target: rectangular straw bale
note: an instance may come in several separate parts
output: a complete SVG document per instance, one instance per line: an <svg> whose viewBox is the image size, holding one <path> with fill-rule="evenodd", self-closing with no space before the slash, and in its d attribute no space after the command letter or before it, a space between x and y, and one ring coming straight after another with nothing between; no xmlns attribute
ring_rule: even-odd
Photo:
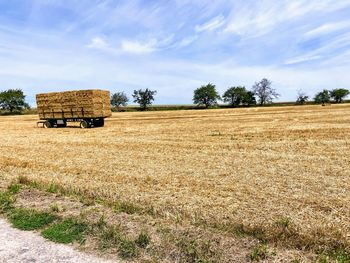
<svg viewBox="0 0 350 263"><path fill-rule="evenodd" d="M110 103L110 95L109 91L99 90L77 90L79 91L56 92L51 93L39 94L36 97L39 116L41 119L46 118L76 118L89 117L94 118L103 117L107 117L111 116Z"/></svg>

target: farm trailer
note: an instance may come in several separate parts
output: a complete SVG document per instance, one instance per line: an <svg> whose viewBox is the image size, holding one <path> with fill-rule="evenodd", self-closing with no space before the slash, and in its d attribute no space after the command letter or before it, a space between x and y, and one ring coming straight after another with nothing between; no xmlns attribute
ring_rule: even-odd
<svg viewBox="0 0 350 263"><path fill-rule="evenodd" d="M40 120L37 125L42 124L44 128L62 127L66 127L68 122L80 122L80 128L103 127L104 125L104 119L111 116L110 99L110 95L109 91L99 90L81 90L77 91L57 92L38 94L36 96L37 107Z"/></svg>

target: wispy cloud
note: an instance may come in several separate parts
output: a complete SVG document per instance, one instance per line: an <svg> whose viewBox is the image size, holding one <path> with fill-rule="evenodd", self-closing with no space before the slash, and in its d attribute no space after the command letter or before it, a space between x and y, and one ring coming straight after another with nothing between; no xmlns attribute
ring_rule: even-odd
<svg viewBox="0 0 350 263"><path fill-rule="evenodd" d="M315 37L339 31L346 29L349 31L350 29L350 21L339 21L341 22L328 23L324 24L313 29L309 31L304 34L305 37Z"/></svg>
<svg viewBox="0 0 350 263"><path fill-rule="evenodd" d="M350 52L350 36L347 33L340 35L331 40L328 40L327 43L318 48L303 53L303 55L288 59L285 63L287 65L296 64L304 62L309 62L314 60L318 60L322 59L319 64L322 65L327 65L327 60L333 60L334 56L336 56L340 53L344 54Z"/></svg>
<svg viewBox="0 0 350 263"><path fill-rule="evenodd" d="M297 64L300 63L304 62L308 62L319 59L322 57L319 55L305 54L307 55L304 55L288 59L285 63L287 65Z"/></svg>
<svg viewBox="0 0 350 263"><path fill-rule="evenodd" d="M177 48L182 48L187 46L191 44L198 39L198 36L196 35L192 35L194 36L189 36L184 38L177 42L174 46Z"/></svg>
<svg viewBox="0 0 350 263"><path fill-rule="evenodd" d="M92 41L86 46L89 48L103 50L108 50L110 48L106 41L103 39L99 37L94 37L94 38L90 40Z"/></svg>
<svg viewBox="0 0 350 263"><path fill-rule="evenodd" d="M153 39L148 42L146 42L142 43L137 41L123 40L121 44L121 51L128 53L137 54L145 54L154 52L156 50L157 40Z"/></svg>
<svg viewBox="0 0 350 263"><path fill-rule="evenodd" d="M175 47L182 47L189 44L196 39L191 38L185 39L177 43L173 44L173 35L169 36L159 40L155 38L148 39L143 41L136 40L126 39L121 40L119 45L111 45L109 41L104 38L100 37L93 37L90 41L86 46L87 48L101 51L109 53L120 54L124 53L137 55L153 53L153 52Z"/></svg>
<svg viewBox="0 0 350 263"><path fill-rule="evenodd" d="M237 34L242 36L255 37L265 34L284 23L296 23L294 22L306 17L307 20L312 19L308 16L314 16L317 14L324 14L331 13L337 10L350 6L350 3L346 1L338 1L336 2L328 0L311 1L303 0L290 1L284 0L279 1L258 1L254 2L248 1L236 7L231 13L228 24L224 30L224 32ZM243 15L236 15L238 14L245 14Z"/></svg>
<svg viewBox="0 0 350 263"><path fill-rule="evenodd" d="M196 25L195 30L198 32L208 31L212 31L217 29L221 27L225 24L225 20L224 16L220 15L221 16L218 16L205 23L200 25Z"/></svg>
<svg viewBox="0 0 350 263"><path fill-rule="evenodd" d="M310 94L318 89L332 85L345 86L350 82L348 71L350 70L349 1L319 0L279 0L219 0L215 1L203 0L150 1L128 0L113 1L105 0L78 1L50 0L35 0L22 3L15 1L0 1L0 62L0 87L4 89L16 87L23 88L32 100L36 92L76 88L91 88L122 89L129 93L138 88L151 87L158 90L157 103L191 103L193 88L208 82L214 82L221 92L231 85L245 85L249 88L256 81L264 77L271 78L275 87L282 95L281 100L295 99L295 90L307 87Z"/></svg>

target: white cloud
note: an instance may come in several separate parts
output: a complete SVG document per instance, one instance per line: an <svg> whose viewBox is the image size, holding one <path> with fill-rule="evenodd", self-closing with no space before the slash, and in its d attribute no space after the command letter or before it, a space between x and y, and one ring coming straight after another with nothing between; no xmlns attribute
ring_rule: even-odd
<svg viewBox="0 0 350 263"><path fill-rule="evenodd" d="M349 49L350 39L346 25L341 20L348 21L345 9L337 13L333 11L350 5L350 0L219 0L215 1L203 0L177 0L178 6L171 1L155 1L146 5L140 1L98 1L94 4L88 1L71 1L57 0L72 13L72 17L45 17L49 13L42 9L34 13L32 22L26 20L26 30L11 22L12 18L0 25L0 85L4 88L20 87L33 99L35 92L77 88L88 88L121 89L130 94L133 89L151 87L159 91L156 103L191 103L194 88L209 82L215 83L221 92L231 85L246 85L249 89L253 83L264 77L270 78L275 86L283 96L281 100L294 99L297 89L306 87L310 93L329 86L346 86L350 81L349 67L350 55ZM327 34L330 32L338 32L318 41L300 42L310 36ZM152 54L152 59L138 54ZM187 47L186 52L182 52L182 47ZM288 66L279 64L284 61ZM59 25L59 29L50 25ZM249 37L260 37L253 40ZM225 64L226 59L232 62Z"/></svg>
<svg viewBox="0 0 350 263"><path fill-rule="evenodd" d="M221 94L227 87L234 85L245 85L249 90L254 82L266 77L272 80L274 86L282 95L281 100L294 100L297 89L305 89L310 95L321 89L330 86L346 86L350 81L349 68L345 66L320 69L302 69L282 68L263 66L253 66L249 67L230 63L197 63L187 60L175 60L171 58L155 58L151 60L141 56L135 56L126 60L113 60L109 58L81 50L77 51L70 50L67 55L65 51L49 50L38 48L16 59L4 58L0 61L0 83L3 88L16 86L24 89L30 101L34 101L34 93L39 92L61 90L65 89L86 88L121 89L129 94L135 89L149 87L158 91L155 103L191 103L193 90L203 84L210 82L216 83ZM40 55L45 60L39 63L36 58Z"/></svg>
<svg viewBox="0 0 350 263"><path fill-rule="evenodd" d="M284 64L286 65L299 64L297 63L307 62L318 59L322 58L321 57L320 55L312 55L308 54L306 55L300 56L293 58L288 59Z"/></svg>
<svg viewBox="0 0 350 263"><path fill-rule="evenodd" d="M157 50L157 45L162 44L155 39L152 39L147 42L143 42L128 40L122 40L119 48L115 48L110 45L107 41L102 38L98 37L94 37L91 41L87 46L89 48L103 51L116 54L121 53L140 54L144 54L151 53ZM170 40L167 39L163 41L161 42L164 43Z"/></svg>
<svg viewBox="0 0 350 263"><path fill-rule="evenodd" d="M280 4L264 2L259 2L259 4L255 4L254 6L246 4L232 11L227 26L222 30L226 33L230 33L237 34L243 36L256 36L265 33L271 29L280 19L280 13L283 10L280 6Z"/></svg>
<svg viewBox="0 0 350 263"><path fill-rule="evenodd" d="M123 40L121 44L121 50L126 53L137 54L145 54L154 52L156 50L157 40L155 39L153 39L148 42L144 42L142 43L137 41Z"/></svg>
<svg viewBox="0 0 350 263"><path fill-rule="evenodd" d="M340 21L342 22L328 23L324 24L314 29L309 31L304 34L305 37L315 37L321 35L323 35L338 31L345 29L350 28L350 21Z"/></svg>
<svg viewBox="0 0 350 263"><path fill-rule="evenodd" d="M328 60L333 60L334 53L335 55L337 51L337 50L341 49L350 45L350 36L346 33L341 35L340 35L335 38L334 39L329 41L325 44L318 48L310 52L308 52L300 56L288 59L284 64L289 65L305 62L318 59L323 59L322 64L324 64L328 62Z"/></svg>
<svg viewBox="0 0 350 263"><path fill-rule="evenodd" d="M100 37L94 37L91 41L87 46L89 48L104 51L109 53L118 54L124 53L135 54L146 54L154 52L158 50L174 47L175 46L170 44L173 42L174 35L170 35L160 40L153 38L143 42L135 40L125 40L127 39L122 40L119 47L115 47L111 45L104 39Z"/></svg>
<svg viewBox="0 0 350 263"><path fill-rule="evenodd" d="M296 21L303 17L307 17L311 14L322 13L329 13L345 7L350 6L350 1L342 1L320 0L316 1L302 0L288 1L290 0L282 0L280 1L256 1L254 4L247 2L233 9L228 20L227 26L225 27L224 32L228 33L232 33L247 37L253 37L260 36L269 32L282 23Z"/></svg>
<svg viewBox="0 0 350 263"><path fill-rule="evenodd" d="M188 46L198 39L198 36L196 35L187 37L184 38L175 45L178 48L180 48Z"/></svg>
<svg viewBox="0 0 350 263"><path fill-rule="evenodd" d="M221 27L225 24L225 17L221 15L220 15L201 25L196 25L195 28L196 32L212 31L217 29Z"/></svg>
<svg viewBox="0 0 350 263"><path fill-rule="evenodd" d="M99 37L96 37L91 40L91 42L86 46L89 48L103 50L105 50L109 48L109 44L103 39Z"/></svg>

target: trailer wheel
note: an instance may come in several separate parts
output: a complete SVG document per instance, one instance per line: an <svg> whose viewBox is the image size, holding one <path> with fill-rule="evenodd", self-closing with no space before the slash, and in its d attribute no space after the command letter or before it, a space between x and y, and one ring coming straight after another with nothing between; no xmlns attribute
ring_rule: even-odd
<svg viewBox="0 0 350 263"><path fill-rule="evenodd" d="M46 128L52 128L53 126L51 122L49 121L45 121L43 125L45 129Z"/></svg>
<svg viewBox="0 0 350 263"><path fill-rule="evenodd" d="M84 120L80 122L80 127L83 129L89 128L92 126L89 124L90 123L85 120Z"/></svg>
<svg viewBox="0 0 350 263"><path fill-rule="evenodd" d="M104 119L102 118L100 119L95 119L93 123L94 123L94 127L103 127L104 125Z"/></svg>

